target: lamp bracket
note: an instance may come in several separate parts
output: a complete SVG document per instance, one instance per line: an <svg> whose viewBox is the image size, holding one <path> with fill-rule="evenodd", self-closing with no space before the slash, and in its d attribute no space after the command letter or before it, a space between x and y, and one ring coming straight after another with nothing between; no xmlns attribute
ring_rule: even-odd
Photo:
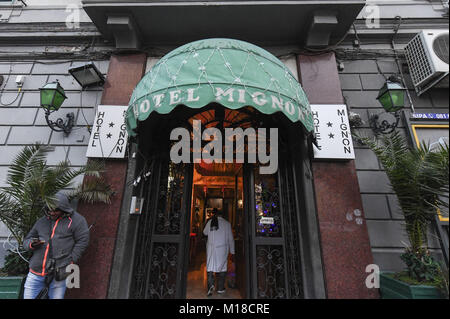
<svg viewBox="0 0 450 319"><path fill-rule="evenodd" d="M60 132L64 132L67 137L70 133L74 124L74 114L75 113L71 112L67 114L66 115L67 118L65 122L62 118L59 118L55 121L50 120L49 117L52 112L46 108L45 113L45 117L47 124L53 131Z"/></svg>
<svg viewBox="0 0 450 319"><path fill-rule="evenodd" d="M384 134L389 134L393 132L397 127L399 123L400 119L400 109L393 114L395 118L395 121L391 123L385 119L380 122L379 119L379 114L371 114L369 118L369 124L373 131L374 131L375 135Z"/></svg>

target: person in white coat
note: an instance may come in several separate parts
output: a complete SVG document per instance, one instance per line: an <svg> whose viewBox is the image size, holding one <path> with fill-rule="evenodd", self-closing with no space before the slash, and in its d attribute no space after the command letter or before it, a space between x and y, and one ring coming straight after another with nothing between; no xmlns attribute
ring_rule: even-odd
<svg viewBox="0 0 450 319"><path fill-rule="evenodd" d="M203 231L203 235L208 236L207 245L207 268L208 296L212 295L215 287L214 282L214 274L217 274L217 293L225 293L225 279L227 272L228 257L229 253L232 255L231 259L234 259L235 247L231 225L228 221L221 217L222 212L214 208L212 218L207 223Z"/></svg>

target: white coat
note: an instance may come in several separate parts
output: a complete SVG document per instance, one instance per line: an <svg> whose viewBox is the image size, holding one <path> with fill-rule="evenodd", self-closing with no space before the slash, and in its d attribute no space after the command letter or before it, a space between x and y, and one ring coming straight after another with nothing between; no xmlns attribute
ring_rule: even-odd
<svg viewBox="0 0 450 319"><path fill-rule="evenodd" d="M210 231L211 220L208 221L203 231L204 235L208 236L207 245L207 272L226 272L227 270L228 253L235 254L235 247L233 235L230 223L221 217L218 217L219 230Z"/></svg>

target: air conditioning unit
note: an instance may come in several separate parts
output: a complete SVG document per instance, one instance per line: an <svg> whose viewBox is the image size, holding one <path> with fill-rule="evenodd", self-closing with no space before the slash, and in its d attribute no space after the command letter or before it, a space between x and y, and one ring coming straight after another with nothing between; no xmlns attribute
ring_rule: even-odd
<svg viewBox="0 0 450 319"><path fill-rule="evenodd" d="M412 80L418 95L422 94L429 89L442 81L448 83L449 63L449 30L423 30L410 41L405 48L405 53ZM443 80L447 77L447 81Z"/></svg>

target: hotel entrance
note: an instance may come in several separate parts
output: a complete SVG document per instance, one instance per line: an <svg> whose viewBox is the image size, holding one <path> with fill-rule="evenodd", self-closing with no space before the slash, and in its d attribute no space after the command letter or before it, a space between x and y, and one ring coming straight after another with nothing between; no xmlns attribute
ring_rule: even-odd
<svg viewBox="0 0 450 319"><path fill-rule="evenodd" d="M232 227L236 253L233 263L229 260L226 281L226 293L219 295L215 292L212 298L304 298L303 278L305 266L302 262L303 244L308 232L302 233L300 220L305 211L301 163L304 136L300 126L290 123L284 119L282 114L265 115L250 107L237 110L230 110L214 103L202 109L195 110L179 107L169 118L155 113L140 136L152 135L159 143L141 143L139 171L152 172L140 192L144 200L143 211L140 217L136 240L131 291L133 298L206 298L206 240L203 230L214 208L221 210L225 219L229 221ZM276 128L279 133L276 141L268 139L266 146L267 154L276 143L278 151L278 167L274 174L261 174L261 169L266 164L248 162L252 149L247 142L253 138L248 134L243 150L239 149L235 140L234 159L240 151L245 152L244 163L208 163L204 161L197 163L175 163L169 159L170 149L176 143L169 138L172 129L178 127L192 128L193 121L201 119L202 129L214 127L222 131L228 128ZM202 148L208 142L202 141ZM166 141L164 149L161 141Z"/></svg>
<svg viewBox="0 0 450 319"><path fill-rule="evenodd" d="M206 298L206 238L203 231L213 208L220 209L231 226L235 243L235 263L229 262L226 281L226 293L215 297L226 298L309 298L323 294L323 274L310 160L313 117L305 94L296 79L281 61L263 49L242 41L226 39L208 39L187 44L167 54L144 77L134 90L126 116L127 129L134 143L134 176L139 176L131 195L138 199L140 215L130 220L127 228L134 231L123 244L131 248L129 267L124 265L122 285L127 286L127 296L131 298L169 299L174 298Z"/></svg>
<svg viewBox="0 0 450 319"><path fill-rule="evenodd" d="M213 163L209 164L203 162L194 165L193 184L193 193L191 210L189 240L189 255L186 298L191 299L205 298L207 289L206 263L207 265L206 246L207 237L202 234L207 222L212 216L213 208L222 212L222 217L230 223L235 245L235 257L233 262L228 257L227 272L225 280L226 293L221 294L213 293L212 298L231 298L236 299L245 297L245 264L244 238L243 234L245 230L243 204L243 187L242 164L217 164Z"/></svg>

